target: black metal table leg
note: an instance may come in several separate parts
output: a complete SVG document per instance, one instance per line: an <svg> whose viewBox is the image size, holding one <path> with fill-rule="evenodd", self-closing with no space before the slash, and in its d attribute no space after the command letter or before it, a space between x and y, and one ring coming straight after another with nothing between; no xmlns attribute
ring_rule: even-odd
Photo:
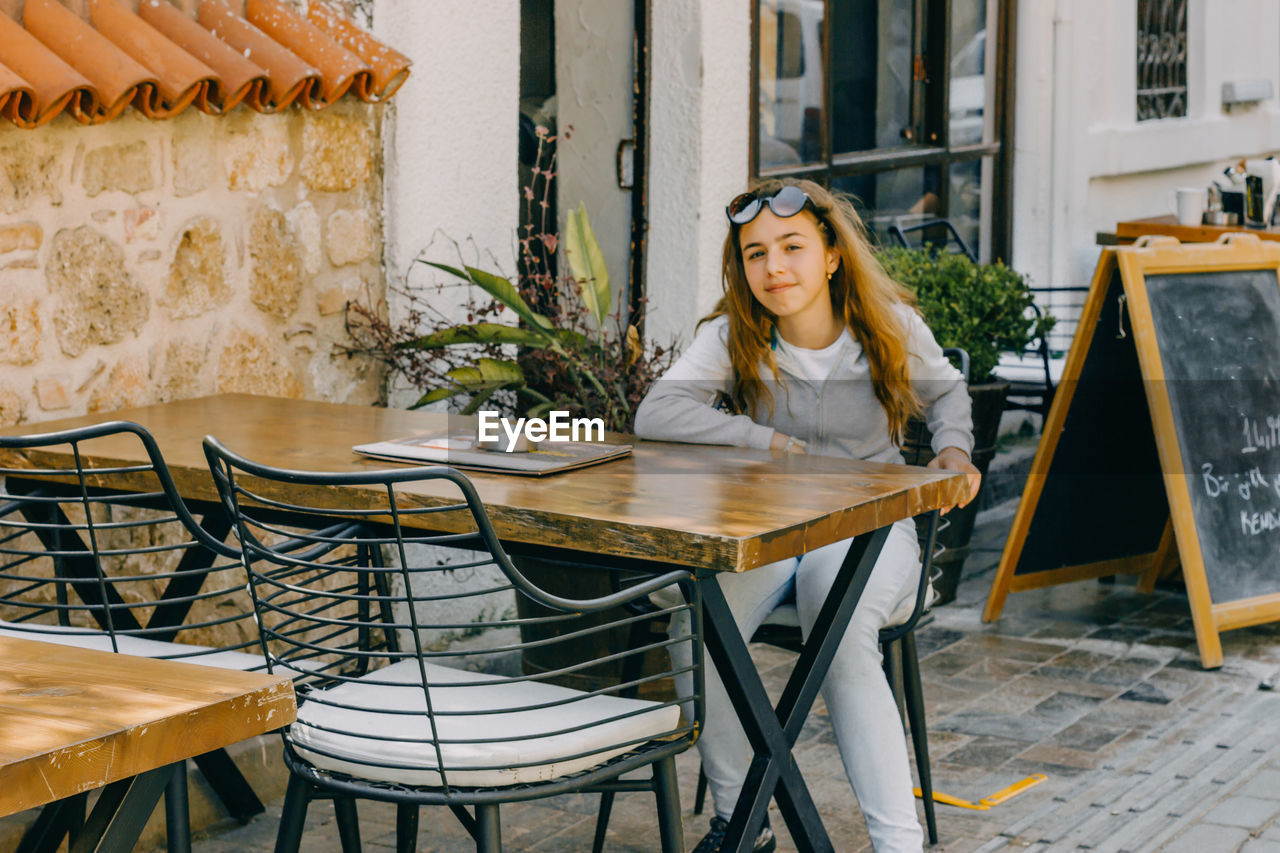
<svg viewBox="0 0 1280 853"><path fill-rule="evenodd" d="M748 853L762 825L770 798L776 796L784 819L799 852L830 853L834 850L791 752L889 532L890 525L854 539L775 710L772 706L714 573L702 574L706 644L755 754L741 793L732 815L723 849Z"/></svg>
<svg viewBox="0 0 1280 853"><path fill-rule="evenodd" d="M83 827L70 844L70 853L128 853L133 850L137 840L174 772L173 765L168 765L113 783L104 789Z"/></svg>
<svg viewBox="0 0 1280 853"><path fill-rule="evenodd" d="M73 836L83 824L87 798L88 794L80 794L44 805L34 824L28 828L14 853L55 853L61 845L62 839L69 834Z"/></svg>

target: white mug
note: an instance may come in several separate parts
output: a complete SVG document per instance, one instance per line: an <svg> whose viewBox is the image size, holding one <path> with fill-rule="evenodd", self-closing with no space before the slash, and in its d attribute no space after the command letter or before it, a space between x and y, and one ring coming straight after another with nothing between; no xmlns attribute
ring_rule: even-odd
<svg viewBox="0 0 1280 853"><path fill-rule="evenodd" d="M1207 206L1207 194L1204 188L1181 187L1174 191L1174 199L1171 205L1171 212L1175 213L1179 224L1186 226L1200 226Z"/></svg>

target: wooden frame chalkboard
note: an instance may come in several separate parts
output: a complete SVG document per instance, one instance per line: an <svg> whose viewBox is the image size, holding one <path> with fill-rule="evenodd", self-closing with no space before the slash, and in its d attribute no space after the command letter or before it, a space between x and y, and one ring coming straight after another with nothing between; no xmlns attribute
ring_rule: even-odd
<svg viewBox="0 0 1280 853"><path fill-rule="evenodd" d="M982 619L997 619L1009 593L1106 575L1138 573L1138 590L1150 591L1157 577L1181 565L1203 666L1211 668L1222 665L1221 631L1280 620L1280 245L1238 233L1213 244L1184 245L1168 237L1148 238L1131 247L1107 248L1101 257Z"/></svg>

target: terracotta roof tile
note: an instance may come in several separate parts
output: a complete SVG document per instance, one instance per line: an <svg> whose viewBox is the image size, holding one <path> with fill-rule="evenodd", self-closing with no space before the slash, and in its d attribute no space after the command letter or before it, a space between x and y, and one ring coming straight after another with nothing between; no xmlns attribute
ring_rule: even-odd
<svg viewBox="0 0 1280 853"><path fill-rule="evenodd" d="M198 10L198 21L216 36L241 52L244 57L268 71L268 84L257 102L249 102L253 108L263 112L272 112L286 107L297 99L308 106L311 88L319 84L320 72L236 13L222 0L201 0Z"/></svg>
<svg viewBox="0 0 1280 853"><path fill-rule="evenodd" d="M402 54L388 47L334 12L329 6L319 3L309 5L308 16L311 22L325 32L339 44L362 58L372 68L372 79L364 97L371 102L386 100L402 85L409 75L410 60Z"/></svg>
<svg viewBox="0 0 1280 853"><path fill-rule="evenodd" d="M230 110L251 94L254 102L259 102L259 90L267 84L267 73L260 67L244 57L241 53L181 12L166 0L141 0L139 7L140 17L174 43L212 69L216 75L207 89L205 102L197 105L207 112L214 114Z"/></svg>
<svg viewBox="0 0 1280 853"><path fill-rule="evenodd" d="M157 81L150 71L132 59L81 18L55 0L26 0L23 15L24 27L53 52L88 79L98 95L90 108L83 109L76 117L84 122L101 123L116 117L133 101L141 88L155 86Z"/></svg>
<svg viewBox="0 0 1280 853"><path fill-rule="evenodd" d="M214 71L167 38L115 0L92 0L90 18L92 25L117 47L151 72L158 82L150 93L139 93L137 107L150 118L164 118L176 114L197 100L204 106L207 87L216 77Z"/></svg>
<svg viewBox="0 0 1280 853"><path fill-rule="evenodd" d="M119 115L130 103L150 118L167 118L192 105L214 115L243 103L259 112L273 112L296 102L315 109L327 107L348 92L370 103L389 98L408 77L410 61L316 0L311 1L306 18L278 0L247 0L246 16L239 15L223 0L200 0L194 21L167 0L138 0L137 14L122 0L90 0L88 22L56 0L25 0L21 25L0 11L0 114L24 129L40 126L64 110L84 123L101 123Z"/></svg>
<svg viewBox="0 0 1280 853"><path fill-rule="evenodd" d="M30 86L14 72L0 63L0 114L8 116L16 114L31 113L34 98L34 93Z"/></svg>
<svg viewBox="0 0 1280 853"><path fill-rule="evenodd" d="M97 97L89 81L82 75L50 51L33 36L6 15L0 14L0 61L29 87L33 96L28 100L9 98L3 114L20 127L33 128L49 121L68 107L78 117L93 109L92 103Z"/></svg>
<svg viewBox="0 0 1280 853"><path fill-rule="evenodd" d="M310 94L311 106L321 108L337 100L350 88L359 97L366 99L372 72L371 67L360 57L344 48L313 24L276 0L246 0L246 11L248 20L278 42L319 70L321 74L321 86Z"/></svg>

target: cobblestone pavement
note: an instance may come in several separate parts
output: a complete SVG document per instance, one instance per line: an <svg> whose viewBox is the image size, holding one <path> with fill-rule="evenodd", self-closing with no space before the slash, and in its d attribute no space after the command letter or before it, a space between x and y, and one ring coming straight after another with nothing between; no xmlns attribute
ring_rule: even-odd
<svg viewBox="0 0 1280 853"><path fill-rule="evenodd" d="M1200 670L1186 598L1174 589L1138 596L1129 585L1088 582L1012 595L999 622L983 626L979 617L1011 518L1012 503L983 513L957 602L937 609L935 622L920 632L935 789L974 802L1032 774L1046 774L1046 781L984 812L939 804L940 852L1066 850L1280 853L1280 693L1259 690L1260 682L1280 669L1280 625L1223 633L1226 665L1214 672ZM794 751L838 851L870 849L820 700ZM580 794L503 808L504 843L512 851L589 851L597 798ZM633 793L617 798L606 850L648 853L657 849L655 812L651 797ZM195 853L271 850L281 805L277 802L260 818L197 842ZM447 810L423 810L420 851L470 851L475 847ZM378 804L359 804L365 851L394 850L394 810ZM330 806L314 804L302 848L307 851L340 850ZM780 691L791 656L770 647L756 646L752 650L771 690ZM694 750L680 757L678 765L684 800L691 805L699 761ZM705 831L707 818L685 810L686 844L691 848ZM780 851L796 850L774 811Z"/></svg>

